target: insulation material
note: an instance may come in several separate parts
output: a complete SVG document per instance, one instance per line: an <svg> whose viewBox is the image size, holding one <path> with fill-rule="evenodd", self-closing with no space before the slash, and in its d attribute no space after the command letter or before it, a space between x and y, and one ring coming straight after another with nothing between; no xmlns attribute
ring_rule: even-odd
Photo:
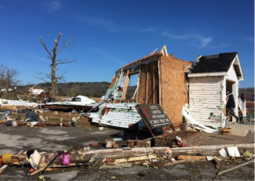
<svg viewBox="0 0 255 181"><path fill-rule="evenodd" d="M110 111L101 116L100 114L96 113L92 113L90 114L90 118L92 118L92 122L117 127L125 128L129 128L129 125L138 123L139 129L140 129L147 126L143 123L141 116L138 113L135 107L136 104L134 103L128 103L130 104L124 103L109 103L104 106L109 109L115 109L112 111ZM100 109L102 108L101 106Z"/></svg>
<svg viewBox="0 0 255 181"><path fill-rule="evenodd" d="M184 104L188 103L188 96L187 83L185 73L188 69L188 66L190 66L193 64L191 62L187 62L183 60L173 57L173 55L165 56L165 55L161 57L161 62L159 66L161 67L160 78L161 82L160 83L161 95L160 102L161 100L161 105L163 109L173 124L173 127L178 126L182 123L182 119L181 115L182 107ZM168 128L163 128L164 131Z"/></svg>
<svg viewBox="0 0 255 181"><path fill-rule="evenodd" d="M120 78L117 85L118 86L124 87L125 85L125 81L126 83L127 76L124 76Z"/></svg>
<svg viewBox="0 0 255 181"><path fill-rule="evenodd" d="M112 126L124 128L129 128L130 123L131 124L134 124L141 120L141 118L139 114L138 113L134 113L130 114L131 113L114 112L109 112L108 114L104 115L100 121L101 124ZM92 122L94 122L93 120Z"/></svg>

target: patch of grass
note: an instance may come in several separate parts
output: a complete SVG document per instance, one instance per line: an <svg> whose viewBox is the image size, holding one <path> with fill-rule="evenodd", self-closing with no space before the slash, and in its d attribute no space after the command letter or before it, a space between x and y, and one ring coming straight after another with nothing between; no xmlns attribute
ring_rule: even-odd
<svg viewBox="0 0 255 181"><path fill-rule="evenodd" d="M249 116L254 116L254 109L253 111L249 111Z"/></svg>

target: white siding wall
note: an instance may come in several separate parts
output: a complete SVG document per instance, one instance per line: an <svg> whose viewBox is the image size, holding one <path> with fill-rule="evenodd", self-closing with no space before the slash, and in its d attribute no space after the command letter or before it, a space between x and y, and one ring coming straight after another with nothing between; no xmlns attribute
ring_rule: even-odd
<svg viewBox="0 0 255 181"><path fill-rule="evenodd" d="M221 109L222 99L222 91L223 87L222 84L224 80L224 76L211 76L209 77L190 77L189 80L189 105L190 111L192 118L193 118L200 123L205 125L216 126L220 127L221 125L221 121L222 113ZM211 113L216 117L208 119L209 118Z"/></svg>
<svg viewBox="0 0 255 181"><path fill-rule="evenodd" d="M226 76L226 80L227 79L234 81L237 81L238 80L236 74L236 73L234 69L233 65L232 65L228 72L228 76Z"/></svg>
<svg viewBox="0 0 255 181"><path fill-rule="evenodd" d="M226 85L226 81L229 80L234 81L235 83L232 88L232 92L234 96L236 106L235 108L235 112L237 116L238 114L238 105L239 89L239 82L235 71L233 65L232 65L228 72L228 76L225 76L224 79L224 85ZM224 89L222 97L223 99L224 104L226 104L226 86L224 86ZM235 121L235 118L232 119Z"/></svg>

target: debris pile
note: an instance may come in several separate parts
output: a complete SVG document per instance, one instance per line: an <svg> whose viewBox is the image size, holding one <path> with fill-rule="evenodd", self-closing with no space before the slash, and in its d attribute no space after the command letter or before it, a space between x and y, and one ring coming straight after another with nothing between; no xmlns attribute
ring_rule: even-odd
<svg viewBox="0 0 255 181"><path fill-rule="evenodd" d="M188 162L209 161L215 164L217 169L221 169L221 163L231 159L239 159L247 162L233 168L219 172L218 176L222 174L237 168L254 162L254 144L206 145L200 146L203 140L201 132L226 135L232 135L232 130L229 126L230 117L226 116L226 100L222 101L226 96L224 91L228 84L220 85L219 77L212 76L206 72L199 72L201 67L208 66L201 63L206 59L212 59L212 57L199 57L200 63L194 64L176 58L172 55L168 55L165 45L160 52L153 52L148 56L126 65L116 71L111 84L106 93L99 102L82 95L76 96L68 100L57 102L49 101L50 95L41 89L31 88L30 95L37 95L44 99L44 103L31 103L20 100L16 101L0 99L1 108L5 110L4 114L0 115L1 120L0 124L6 126L23 126L36 127L41 126L78 127L82 121L90 124L95 123L100 126L98 130L103 131L105 125L133 131L132 133L136 136L146 130L145 139L124 139L124 131L117 138L105 139L104 145L106 149L99 150L88 147L81 148L77 146L70 150L54 152L41 152L37 150L22 150L16 154L5 153L0 158L0 174L8 165L29 166L31 175L40 173L39 179L43 180L44 171L60 168L79 167L88 168L93 166L101 169L131 167L133 165L141 165L157 169L172 165ZM234 53L227 63L232 70L224 70L226 78L229 71L234 74L238 74L240 81L243 76L237 53ZM135 75L137 85L130 88L130 83ZM94 148L99 147L99 142L91 141L90 145ZM207 85L210 80L219 86L212 90L213 85ZM232 69L235 62L237 69ZM216 58L224 56L220 53ZM23 113L15 118L17 113ZM211 105L204 106L205 102ZM55 122L49 120L55 118Z"/></svg>
<svg viewBox="0 0 255 181"><path fill-rule="evenodd" d="M39 152L36 150L30 150L26 151L22 150L18 153L13 155L9 153L2 155L1 163L4 164L0 170L2 171L9 165L18 165L23 168L26 165L30 166L29 172L33 175L46 170L51 170L51 168L61 168L90 166L93 165L100 169L130 167L133 165L142 165L147 167L151 167L156 169L165 167L166 166L188 162L203 161L212 161L212 163L216 163L216 167L219 169L222 162L227 161L234 158L245 161L250 160L239 166L242 166L254 162L254 156L252 152L255 145L254 144L224 145L181 147L172 148L166 147L148 147L144 148L130 147L126 147L114 149L99 150L79 149L79 145L69 151L47 152ZM113 144L113 140L107 140L105 141L109 145L109 141ZM221 171L219 175L224 173L227 171Z"/></svg>

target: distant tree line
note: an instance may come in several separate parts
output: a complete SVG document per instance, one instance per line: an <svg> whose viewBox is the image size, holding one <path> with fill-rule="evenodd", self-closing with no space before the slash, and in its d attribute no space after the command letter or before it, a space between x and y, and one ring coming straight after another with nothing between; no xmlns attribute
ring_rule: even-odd
<svg viewBox="0 0 255 181"><path fill-rule="evenodd" d="M90 97L100 97L105 94L107 89L109 88L110 84L109 82L70 82L66 83L58 83L56 86L56 95L59 96L68 96L70 97L80 95L84 95ZM244 92L245 92L245 96L247 100L252 100L252 96L254 93L254 88L240 88L239 91L239 96ZM16 90L18 94L27 93L28 93L28 90L35 84L30 84L32 85L17 86ZM51 86L50 83L40 83L34 88L41 88L45 90L45 91L49 91ZM131 97L133 96L136 86L130 86L128 89L127 93L127 97L133 98Z"/></svg>
<svg viewBox="0 0 255 181"><path fill-rule="evenodd" d="M56 88L55 95L60 96L67 96L71 97L79 95L84 95L90 97L100 97L103 95L105 95L107 89L109 88L110 84L109 82L70 82L66 83L58 83L56 86ZM28 94L28 90L35 85L27 85L23 86L17 86L17 93L21 94L27 92ZM34 88L40 88L45 90L46 91L50 91L51 84L49 83L40 83Z"/></svg>
<svg viewBox="0 0 255 181"><path fill-rule="evenodd" d="M252 100L252 96L254 93L254 88L239 88L239 98L240 96L244 91L245 95L246 100Z"/></svg>

